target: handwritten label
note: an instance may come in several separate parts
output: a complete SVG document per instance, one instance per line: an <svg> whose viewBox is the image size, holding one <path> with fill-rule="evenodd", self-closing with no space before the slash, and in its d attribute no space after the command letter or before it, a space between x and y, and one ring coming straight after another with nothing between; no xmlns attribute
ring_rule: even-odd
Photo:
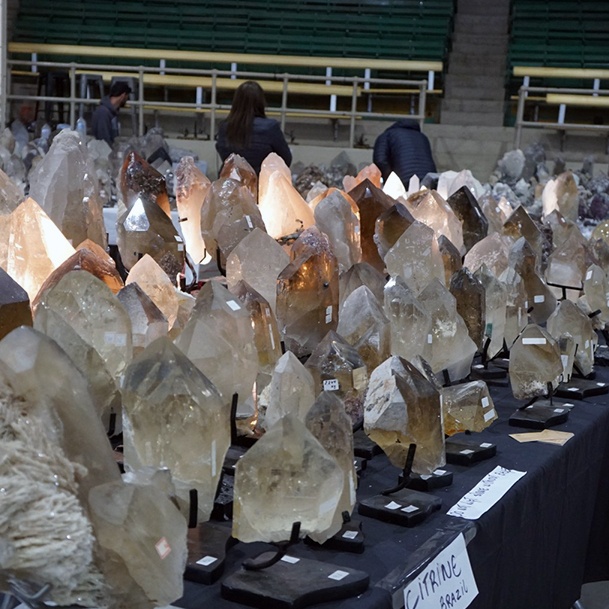
<svg viewBox="0 0 609 609"><path fill-rule="evenodd" d="M439 553L415 579L404 588L404 609L466 609L478 594L478 590L472 570L463 535L461 533L450 545Z"/></svg>
<svg viewBox="0 0 609 609"><path fill-rule="evenodd" d="M339 381L336 379L329 379L323 381L323 390L326 391L334 391L339 390Z"/></svg>
<svg viewBox="0 0 609 609"><path fill-rule="evenodd" d="M212 564L218 560L216 557L208 555L197 561L195 563L203 566L208 566Z"/></svg>
<svg viewBox="0 0 609 609"><path fill-rule="evenodd" d="M446 513L449 515L459 517L471 520L477 519L499 501L516 482L526 474L526 472L520 472L498 466L486 476L456 504Z"/></svg>

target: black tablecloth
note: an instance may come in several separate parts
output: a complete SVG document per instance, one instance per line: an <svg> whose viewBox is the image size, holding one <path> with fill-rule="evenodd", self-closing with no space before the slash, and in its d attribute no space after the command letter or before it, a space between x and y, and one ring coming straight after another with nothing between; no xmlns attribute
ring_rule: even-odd
<svg viewBox="0 0 609 609"><path fill-rule="evenodd" d="M479 591L471 609L567 609L578 599L582 582L609 579L609 395L576 401L567 423L553 429L573 432L575 436L562 447L534 442L520 443L509 437L510 433L528 431L509 426L508 419L519 404L511 396L509 388L491 388L499 419L487 429L467 438L497 444L497 456L469 467L450 465L442 468L455 473L452 486L434 492L443 502L442 509L416 528L404 528L353 514L362 521L366 540L365 552L360 555L314 548L301 543L289 550L295 556L312 558L365 571L370 574L370 589L358 598L316 605L317 609L391 609L390 593L380 587L391 572L412 561L413 553L433 536L469 522L446 515L447 510L496 466L528 472L498 503L474 523L476 534L467 547ZM395 484L399 471L382 454L369 461L358 488L358 499L373 495ZM221 599L220 582L207 586L185 582L185 595L175 605L189 609L236 609L242 605ZM245 557L255 555L269 547L265 544L239 544L229 551L224 577L237 569ZM599 378L609 380L609 372L599 369Z"/></svg>

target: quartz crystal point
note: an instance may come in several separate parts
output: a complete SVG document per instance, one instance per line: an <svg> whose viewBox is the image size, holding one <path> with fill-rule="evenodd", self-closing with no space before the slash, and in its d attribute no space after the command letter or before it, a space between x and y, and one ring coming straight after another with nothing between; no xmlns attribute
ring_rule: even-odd
<svg viewBox="0 0 609 609"><path fill-rule="evenodd" d="M169 469L183 513L187 513L190 505L189 491L196 488L199 522L209 520L224 458L230 444L230 413L213 384L203 375L185 355L166 338L160 338L147 347L127 368L122 389L123 399L124 458L127 467L136 470L146 466Z"/></svg>
<svg viewBox="0 0 609 609"><path fill-rule="evenodd" d="M311 372L315 382L315 391L317 395L322 391L330 391L340 398L346 412L349 416L355 428L363 422L363 403L368 377L366 365L356 349L349 344L339 335L331 330L316 347L304 366Z"/></svg>
<svg viewBox="0 0 609 609"><path fill-rule="evenodd" d="M552 233L552 246L555 248L565 241L570 238L573 231L576 235L577 240L583 244L588 244L587 240L582 234L576 223L566 219L558 210L554 210L544 218L544 226L550 226Z"/></svg>
<svg viewBox="0 0 609 609"><path fill-rule="evenodd" d="M560 350L556 342L549 333L537 325L529 324L523 331L510 349L509 369L509 377L513 395L517 399L528 399L548 394L548 384L551 384L552 391L558 386L563 370Z"/></svg>
<svg viewBox="0 0 609 609"><path fill-rule="evenodd" d="M565 290L567 297L576 301L582 288L589 258L586 246L577 232L571 231L566 239L556 246L548 260L545 274L546 282L551 285L555 294L560 297L564 288L572 288Z"/></svg>
<svg viewBox="0 0 609 609"><path fill-rule="evenodd" d="M501 197L497 199L491 194L487 194L480 197L478 202L488 223L488 234L496 233L501 233L505 222L512 212L512 208L505 197Z"/></svg>
<svg viewBox="0 0 609 609"><path fill-rule="evenodd" d="M380 188L382 175L380 169L373 163L362 168L355 177L347 175L343 178L343 189L348 192L354 188L364 180L367 179L378 188Z"/></svg>
<svg viewBox="0 0 609 609"><path fill-rule="evenodd" d="M187 555L186 537L187 529L186 521L174 504L163 492L151 485L126 484L120 481L98 485L89 492L89 510L96 536L101 546L100 563L106 580L117 583L118 606L142 609L167 605L181 597L183 593L183 577Z"/></svg>
<svg viewBox="0 0 609 609"><path fill-rule="evenodd" d="M76 245L88 238L102 246L106 247L106 234L103 217L102 201L99 194L97 181L92 159L88 155L86 145L81 142L79 134L75 131L63 130L54 139L49 151L31 173L29 196L36 200L72 244Z"/></svg>
<svg viewBox="0 0 609 609"><path fill-rule="evenodd" d="M273 174L277 173L285 177L286 181L291 184L292 180L291 171L283 159L275 153L270 153L264 160L261 165L260 172L258 179L258 197L259 203L264 198L271 187L270 184Z"/></svg>
<svg viewBox="0 0 609 609"><path fill-rule="evenodd" d="M120 174L120 185L122 200L129 211L142 200L156 204L169 218L170 214L170 207L165 177L135 152L131 152L125 157Z"/></svg>
<svg viewBox="0 0 609 609"><path fill-rule="evenodd" d="M578 188L572 173L569 171L561 173L556 179L551 179L545 184L542 195L543 213L544 216L549 215L552 211L557 210L566 218L574 222L578 220L579 195Z"/></svg>
<svg viewBox="0 0 609 609"><path fill-rule="evenodd" d="M417 445L412 471L423 475L430 474L445 463L444 433L443 429L440 394L434 385L416 368L406 360L393 356L374 370L370 377L369 387L365 402L364 428L369 437L380 446L387 455L393 465L401 469L404 467L409 446L412 442Z"/></svg>
<svg viewBox="0 0 609 609"><path fill-rule="evenodd" d="M232 179L241 182L250 192L255 200L258 196L258 178L255 171L245 158L233 152L223 163L221 171L219 175L219 179Z"/></svg>
<svg viewBox="0 0 609 609"><path fill-rule="evenodd" d="M137 283L130 283L117 294L118 299L124 307L131 319L133 351L134 357L155 340L168 334L169 329L167 320L161 311L154 302L142 289Z"/></svg>
<svg viewBox="0 0 609 609"><path fill-rule="evenodd" d="M385 315L382 307L375 295L363 284L348 296L340 310L337 333L356 349L364 362L368 370L373 370L390 356L391 342L391 329L389 321Z"/></svg>
<svg viewBox="0 0 609 609"><path fill-rule="evenodd" d="M185 243L186 249L195 264L202 263L206 256L206 250L201 233L201 209L206 195L211 185L210 181L205 175L195 164L193 157L185 156L180 161L175 171L176 205L180 218L181 228Z"/></svg>
<svg viewBox="0 0 609 609"><path fill-rule="evenodd" d="M420 191L407 200L408 206L414 218L432 228L438 235L443 234L451 241L460 252L464 252L463 228L460 220L448 203L439 195L437 191L432 190L430 191Z"/></svg>
<svg viewBox="0 0 609 609"><path fill-rule="evenodd" d="M471 248L465 256L463 264L474 274L483 264L497 277L501 275L508 267L509 253L512 242L509 238L503 237L498 233L493 233L480 241Z"/></svg>
<svg viewBox="0 0 609 609"><path fill-rule="evenodd" d="M440 235L438 239L438 246L440 254L442 258L444 269L445 285L450 285L450 281L452 276L463 268L462 258L459 251L445 235Z"/></svg>
<svg viewBox="0 0 609 609"><path fill-rule="evenodd" d="M431 332L432 322L430 312L423 307L412 291L400 277L394 277L386 284L384 295L384 307L385 313L390 322L391 342L391 353L410 361L418 354L428 360L431 358L433 336Z"/></svg>
<svg viewBox="0 0 609 609"><path fill-rule="evenodd" d="M341 468L300 420L288 414L281 419L238 461L235 472L233 528L232 533L234 537L246 543L256 541L277 542L289 539L294 522L301 522L300 535L311 535L321 541L330 536L344 485L344 476Z"/></svg>
<svg viewBox="0 0 609 609"><path fill-rule="evenodd" d="M506 319L504 336L508 348L512 345L520 333L528 323L528 301L522 277L513 268L509 268L498 278L506 288Z"/></svg>
<svg viewBox="0 0 609 609"><path fill-rule="evenodd" d="M584 279L584 293L591 311L600 310L599 318L603 325L609 324L609 282L606 274L600 266L596 265L591 265L587 270Z"/></svg>
<svg viewBox="0 0 609 609"><path fill-rule="evenodd" d="M259 400L260 414L258 426L264 429L268 429L277 423L284 415L289 414L303 421L310 408L315 400L315 382L311 374L298 359L294 354L288 351L279 359L272 374L271 382L264 389Z"/></svg>
<svg viewBox="0 0 609 609"><path fill-rule="evenodd" d="M384 259L387 253L395 244L399 238L415 221L414 217L402 203L397 203L386 211L379 215L375 224L375 229L374 240L378 248L380 256Z"/></svg>
<svg viewBox="0 0 609 609"><path fill-rule="evenodd" d="M576 345L575 365L584 377L592 373L594 365L594 353L598 341L598 337L589 318L579 307L569 300L562 300L547 321L547 331L555 340L559 340L561 336L567 333L571 335Z"/></svg>
<svg viewBox="0 0 609 609"><path fill-rule="evenodd" d="M437 241L433 229L420 222L415 222L402 234L394 246L390 249L385 258L388 273L393 276L400 276L404 281L415 293L419 293L434 277L443 283L445 279L444 268Z"/></svg>
<svg viewBox="0 0 609 609"><path fill-rule="evenodd" d="M263 230L256 228L243 239L232 251L227 258L226 273L228 286L231 291L242 279L267 300L274 312L276 307L277 279L280 273L290 262L289 256L279 244Z"/></svg>
<svg viewBox="0 0 609 609"><path fill-rule="evenodd" d="M32 326L33 322L29 298L26 291L0 267L0 339L16 328L22 325Z"/></svg>
<svg viewBox="0 0 609 609"><path fill-rule="evenodd" d="M573 368L575 363L575 359L577 344L572 336L568 333L563 333L558 340L558 345L561 355L561 360L563 368L562 381L564 383L569 382L573 373Z"/></svg>
<svg viewBox="0 0 609 609"><path fill-rule="evenodd" d="M383 301L384 286L386 281L384 276L372 266L364 262L355 264L347 271L341 274L339 280L340 304L341 309L349 295L359 287L364 285L369 289L379 302Z"/></svg>
<svg viewBox="0 0 609 609"><path fill-rule="evenodd" d="M480 280L473 275L466 267L453 275L450 282L450 293L455 297L457 311L464 321L467 327L470 337L476 345L478 350L481 350L484 344L485 336L486 310L485 289Z"/></svg>
<svg viewBox="0 0 609 609"><path fill-rule="evenodd" d="M328 196L321 200L315 208L314 213L315 222L319 230L327 236L331 247L336 257L340 271L346 271L354 264L360 262L361 258L360 233L360 224L358 216L354 213L349 202L340 191L336 190Z"/></svg>
<svg viewBox="0 0 609 609"><path fill-rule="evenodd" d="M321 535L314 533L311 536L313 540L322 543L339 531L343 524L342 514L346 512L352 514L356 499L355 491L357 482L354 466L353 432L350 419L346 414L339 398L333 393L324 391L318 397L306 416L305 424L308 429L326 450L336 461L342 470L344 478L342 493L335 513L335 517L331 527Z"/></svg>
<svg viewBox="0 0 609 609"><path fill-rule="evenodd" d="M462 224L462 231L465 250L468 251L479 241L487 236L489 224L480 207L476 199L471 191L467 186L464 186L448 197L446 201L453 210Z"/></svg>
<svg viewBox="0 0 609 609"><path fill-rule="evenodd" d="M503 234L510 237L514 242L523 236L530 244L537 258L538 264L540 264L542 258L543 238L540 231L523 206L519 205L512 213L504 225L503 230Z"/></svg>
<svg viewBox="0 0 609 609"><path fill-rule="evenodd" d="M380 272L384 271L384 263L379 254L377 246L374 240L375 227L377 218L395 204L395 200L385 194L369 180L365 179L348 193L358 206L360 219L361 235L362 261L368 263Z"/></svg>
<svg viewBox="0 0 609 609"><path fill-rule="evenodd" d="M432 320L432 354L429 362L434 373L439 373L445 369L451 381L459 380L468 376L477 347L470 337L463 318L457 313L455 297L435 278L418 296L419 303L431 314Z"/></svg>
<svg viewBox="0 0 609 609"><path fill-rule="evenodd" d="M178 305L176 321L170 329L169 332L169 336L174 342L188 322L196 303L196 300L194 296L188 293L176 290Z"/></svg>
<svg viewBox="0 0 609 609"><path fill-rule="evenodd" d="M481 184L472 174L470 170L464 169L459 172L449 171L441 173L438 180L438 191L443 197L447 198L456 192L464 186L468 187L476 198L482 195L484 190Z"/></svg>
<svg viewBox="0 0 609 609"><path fill-rule="evenodd" d="M382 189L384 193L391 197L395 199L402 198L406 199L408 195L406 187L398 176L395 172L391 172L388 177L384 184Z"/></svg>
<svg viewBox="0 0 609 609"><path fill-rule="evenodd" d="M33 199L28 198L9 216L0 216L0 234L5 235L5 239L0 240L0 265L28 294L30 301L33 301L47 277L76 251L40 206Z"/></svg>
<svg viewBox="0 0 609 609"><path fill-rule="evenodd" d="M338 320L339 286L337 262L327 239L315 226L304 231L292 246L292 255L301 252L279 275L277 285L277 302L276 309L280 330L284 338L287 349L292 351L298 356L307 356L328 332L336 329Z"/></svg>
<svg viewBox="0 0 609 609"><path fill-rule="evenodd" d="M474 381L467 383L450 386L442 389L442 408L445 433L449 436L465 431L480 432L498 418L494 405L485 381Z"/></svg>
<svg viewBox="0 0 609 609"><path fill-rule="evenodd" d="M171 330L177 318L178 308L178 299L176 290L172 283L162 269L150 255L144 255L131 270L126 281L127 286L133 283L137 284L163 313Z"/></svg>
<svg viewBox="0 0 609 609"><path fill-rule="evenodd" d="M485 300L485 327L484 332L485 340L490 339L486 355L489 359L495 357L503 348L506 329L506 315L507 317L506 304L508 301L508 292L506 287L483 265L474 275L477 280L483 285ZM524 318L526 319L526 310Z"/></svg>
<svg viewBox="0 0 609 609"><path fill-rule="evenodd" d="M7 215L13 212L23 200L24 196L22 189L17 186L9 177L5 172L0 169L0 215Z"/></svg>

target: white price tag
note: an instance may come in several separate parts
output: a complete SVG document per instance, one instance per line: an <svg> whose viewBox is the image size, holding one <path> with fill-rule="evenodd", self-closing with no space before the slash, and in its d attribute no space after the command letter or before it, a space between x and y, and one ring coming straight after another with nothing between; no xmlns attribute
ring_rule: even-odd
<svg viewBox="0 0 609 609"><path fill-rule="evenodd" d="M541 337L543 338L523 338L522 340L522 344L525 345L544 345L547 343L546 338Z"/></svg>
<svg viewBox="0 0 609 609"><path fill-rule="evenodd" d="M483 408L487 408L489 405L489 398L485 396L481 398L481 403L483 407Z"/></svg>
<svg viewBox="0 0 609 609"><path fill-rule="evenodd" d="M250 229L253 229L254 227L253 223L252 222L251 218L249 215L245 215L245 217L247 224Z"/></svg>
<svg viewBox="0 0 609 609"><path fill-rule="evenodd" d="M564 412L564 409L562 408L556 408L555 407L554 412L559 414Z"/></svg>
<svg viewBox="0 0 609 609"><path fill-rule="evenodd" d="M598 385L596 386L603 387L607 384L603 382L597 382L596 384Z"/></svg>
<svg viewBox="0 0 609 609"><path fill-rule="evenodd" d="M332 307L331 305L327 307L325 313L325 323L328 324L332 322Z"/></svg>
<svg viewBox="0 0 609 609"><path fill-rule="evenodd" d="M155 548L159 557L163 560L170 554L172 550L166 538L163 537L155 544Z"/></svg>
<svg viewBox="0 0 609 609"><path fill-rule="evenodd" d="M336 379L328 379L323 381L323 390L326 391L335 391L339 390L339 381Z"/></svg>
<svg viewBox="0 0 609 609"><path fill-rule="evenodd" d="M328 576L329 579L333 579L334 580L339 581L343 579L349 575L349 573L341 570L337 570Z"/></svg>
<svg viewBox="0 0 609 609"><path fill-rule="evenodd" d="M402 507L401 506L401 505L395 502L391 501L390 503L384 506L386 509L395 510Z"/></svg>
<svg viewBox="0 0 609 609"><path fill-rule="evenodd" d="M195 563L203 566L208 566L212 564L218 560L216 557L208 555L197 561Z"/></svg>
<svg viewBox="0 0 609 609"><path fill-rule="evenodd" d="M241 308L241 307L236 301L232 300L228 301L227 300L227 304L233 311L240 310Z"/></svg>
<svg viewBox="0 0 609 609"><path fill-rule="evenodd" d="M536 303L536 304L545 302L545 296L543 295L535 295L534 298L534 303Z"/></svg>
<svg viewBox="0 0 609 609"><path fill-rule="evenodd" d="M438 469L434 471L433 474L437 476L442 476L446 474L447 473L446 471L441 469Z"/></svg>
<svg viewBox="0 0 609 609"><path fill-rule="evenodd" d="M570 387L569 386L568 391L573 392L577 392L578 390L578 388L576 387Z"/></svg>
<svg viewBox="0 0 609 609"><path fill-rule="evenodd" d="M352 540L356 538L358 534L358 532L356 531L345 531L342 536L344 538Z"/></svg>
<svg viewBox="0 0 609 609"><path fill-rule="evenodd" d="M432 334L428 334L427 339L428 344L432 344L433 340L433 338Z"/></svg>
<svg viewBox="0 0 609 609"><path fill-rule="evenodd" d="M591 268L586 274L586 280L587 280L591 279L593 272Z"/></svg>
<svg viewBox="0 0 609 609"><path fill-rule="evenodd" d="M301 559L288 555L284 555L281 559L282 561L290 564L294 564L298 563Z"/></svg>
<svg viewBox="0 0 609 609"><path fill-rule="evenodd" d="M465 455L469 455L474 453L474 451L470 449L465 449L458 452L461 452L459 453Z"/></svg>
<svg viewBox="0 0 609 609"><path fill-rule="evenodd" d="M484 414L484 418L485 422L487 422L493 418L495 417L495 410L493 409Z"/></svg>
<svg viewBox="0 0 609 609"><path fill-rule="evenodd" d="M480 446L482 448L490 448L492 445L492 443L481 443Z"/></svg>
<svg viewBox="0 0 609 609"><path fill-rule="evenodd" d="M413 505L409 505L402 508L401 507L401 511L408 513L416 512L420 509Z"/></svg>

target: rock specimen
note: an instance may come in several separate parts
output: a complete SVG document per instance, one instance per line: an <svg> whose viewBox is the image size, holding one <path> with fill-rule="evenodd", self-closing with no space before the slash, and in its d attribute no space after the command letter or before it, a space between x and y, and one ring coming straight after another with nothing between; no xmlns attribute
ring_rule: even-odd
<svg viewBox="0 0 609 609"><path fill-rule="evenodd" d="M478 202L488 222L488 234L491 234L495 232L502 233L503 225L513 210L505 198L504 196L497 199L491 194L481 196Z"/></svg>
<svg viewBox="0 0 609 609"><path fill-rule="evenodd" d="M0 215L7 215L14 211L22 201L24 197L22 189L17 186L9 177L5 172L0 169Z"/></svg>
<svg viewBox="0 0 609 609"><path fill-rule="evenodd" d="M379 302L383 301L384 288L386 281L384 276L372 266L364 262L355 264L347 271L341 274L339 280L340 304L341 309L349 295L359 287L364 285L369 289Z"/></svg>
<svg viewBox="0 0 609 609"><path fill-rule="evenodd" d="M564 288L572 288L565 291L567 296L572 300L577 300L584 281L584 276L586 272L589 258L586 247L578 231L570 231L567 238L558 244L548 259L545 274L546 282L552 286L561 286L555 289L555 293L560 297Z"/></svg>
<svg viewBox="0 0 609 609"><path fill-rule="evenodd" d="M130 152L125 158L119 176L122 199L124 204L129 210L141 199L156 203L158 207L162 209L166 216L170 217L170 207L165 177L153 167L143 158L135 152Z"/></svg>
<svg viewBox="0 0 609 609"><path fill-rule="evenodd" d="M577 185L571 171L567 171L562 173L554 179L550 179L545 185L542 193L543 211L544 216L549 215L553 210L557 209L566 218L575 222L578 218L578 211L579 195Z"/></svg>
<svg viewBox="0 0 609 609"><path fill-rule="evenodd" d="M266 194L269 189L269 185L272 175L276 173L281 175L286 178L287 182L291 184L292 180L292 175L290 169L282 158L275 153L270 153L264 160L261 165L258 181L258 198L259 202L266 197Z"/></svg>
<svg viewBox="0 0 609 609"><path fill-rule="evenodd" d="M440 394L433 384L424 377L422 373L406 360L393 356L373 371L370 377L369 387L365 402L364 430L386 453L393 465L401 469L404 467L410 443L415 443L417 448L413 465L413 471L420 474L428 474L445 464L444 435L443 429Z"/></svg>
<svg viewBox="0 0 609 609"><path fill-rule="evenodd" d="M244 157L234 153L231 153L224 162L221 171L219 175L219 179L224 179L229 178L241 182L250 192L256 200L258 196L258 178L254 170Z"/></svg>
<svg viewBox="0 0 609 609"><path fill-rule="evenodd" d="M444 268L444 282L449 287L452 276L463 268L462 258L459 251L445 235L440 235L438 239L438 247L442 260Z"/></svg>
<svg viewBox="0 0 609 609"><path fill-rule="evenodd" d="M414 217L402 203L397 203L376 218L374 240L378 248L380 256L384 259L387 253L395 244L400 236L415 222Z"/></svg>
<svg viewBox="0 0 609 609"><path fill-rule="evenodd" d="M277 542L289 539L294 522L301 522L301 535L312 535L319 541L324 541L328 531L333 527L344 484L344 476L340 466L298 418L288 414L280 420L238 461L235 472L233 520L233 536L243 542L263 541Z"/></svg>
<svg viewBox="0 0 609 609"><path fill-rule="evenodd" d="M465 431L480 432L498 418L494 405L485 381L474 381L467 383L450 386L442 389L442 407L445 433L449 436Z"/></svg>
<svg viewBox="0 0 609 609"><path fill-rule="evenodd" d="M452 275L449 288L456 301L457 312L461 315L467 327L469 335L476 345L478 350L482 348L484 343L486 316L486 312L485 289L481 282L466 268L464 268Z"/></svg>
<svg viewBox="0 0 609 609"><path fill-rule="evenodd" d="M0 339L16 328L22 325L30 326L33 324L29 298L24 289L16 282L0 267Z"/></svg>
<svg viewBox="0 0 609 609"><path fill-rule="evenodd" d="M345 191L349 191L356 187L361 182L366 179L373 183L376 187L380 188L382 175L380 169L373 163L362 168L354 178L354 176L346 175L343 179L343 187Z"/></svg>
<svg viewBox="0 0 609 609"><path fill-rule="evenodd" d="M484 289L485 305L485 327L484 332L485 340L490 339L486 354L487 358L494 358L503 348L506 328L508 293L507 289L484 265L475 272L475 278L479 280ZM521 314L526 322L526 309Z"/></svg>
<svg viewBox="0 0 609 609"><path fill-rule="evenodd" d="M488 235L488 221L481 210L475 197L471 191L467 186L464 186L449 196L446 201L462 224L462 231L465 250L468 251L479 241Z"/></svg>
<svg viewBox="0 0 609 609"><path fill-rule="evenodd" d="M508 267L508 260L511 243L512 244L511 240L497 233L493 233L480 241L469 250L464 259L464 266L468 268L473 274L484 264L498 278Z"/></svg>
<svg viewBox="0 0 609 609"><path fill-rule="evenodd" d="M587 270L584 279L584 290L585 296L591 311L600 310L599 317L603 325L609 323L609 282L605 273L602 268L597 265L591 265Z"/></svg>
<svg viewBox="0 0 609 609"><path fill-rule="evenodd" d="M503 230L503 234L510 237L514 241L524 237L530 245L537 259L537 264L541 264L543 243L543 239L540 231L523 206L521 205L516 208L505 222Z"/></svg>

